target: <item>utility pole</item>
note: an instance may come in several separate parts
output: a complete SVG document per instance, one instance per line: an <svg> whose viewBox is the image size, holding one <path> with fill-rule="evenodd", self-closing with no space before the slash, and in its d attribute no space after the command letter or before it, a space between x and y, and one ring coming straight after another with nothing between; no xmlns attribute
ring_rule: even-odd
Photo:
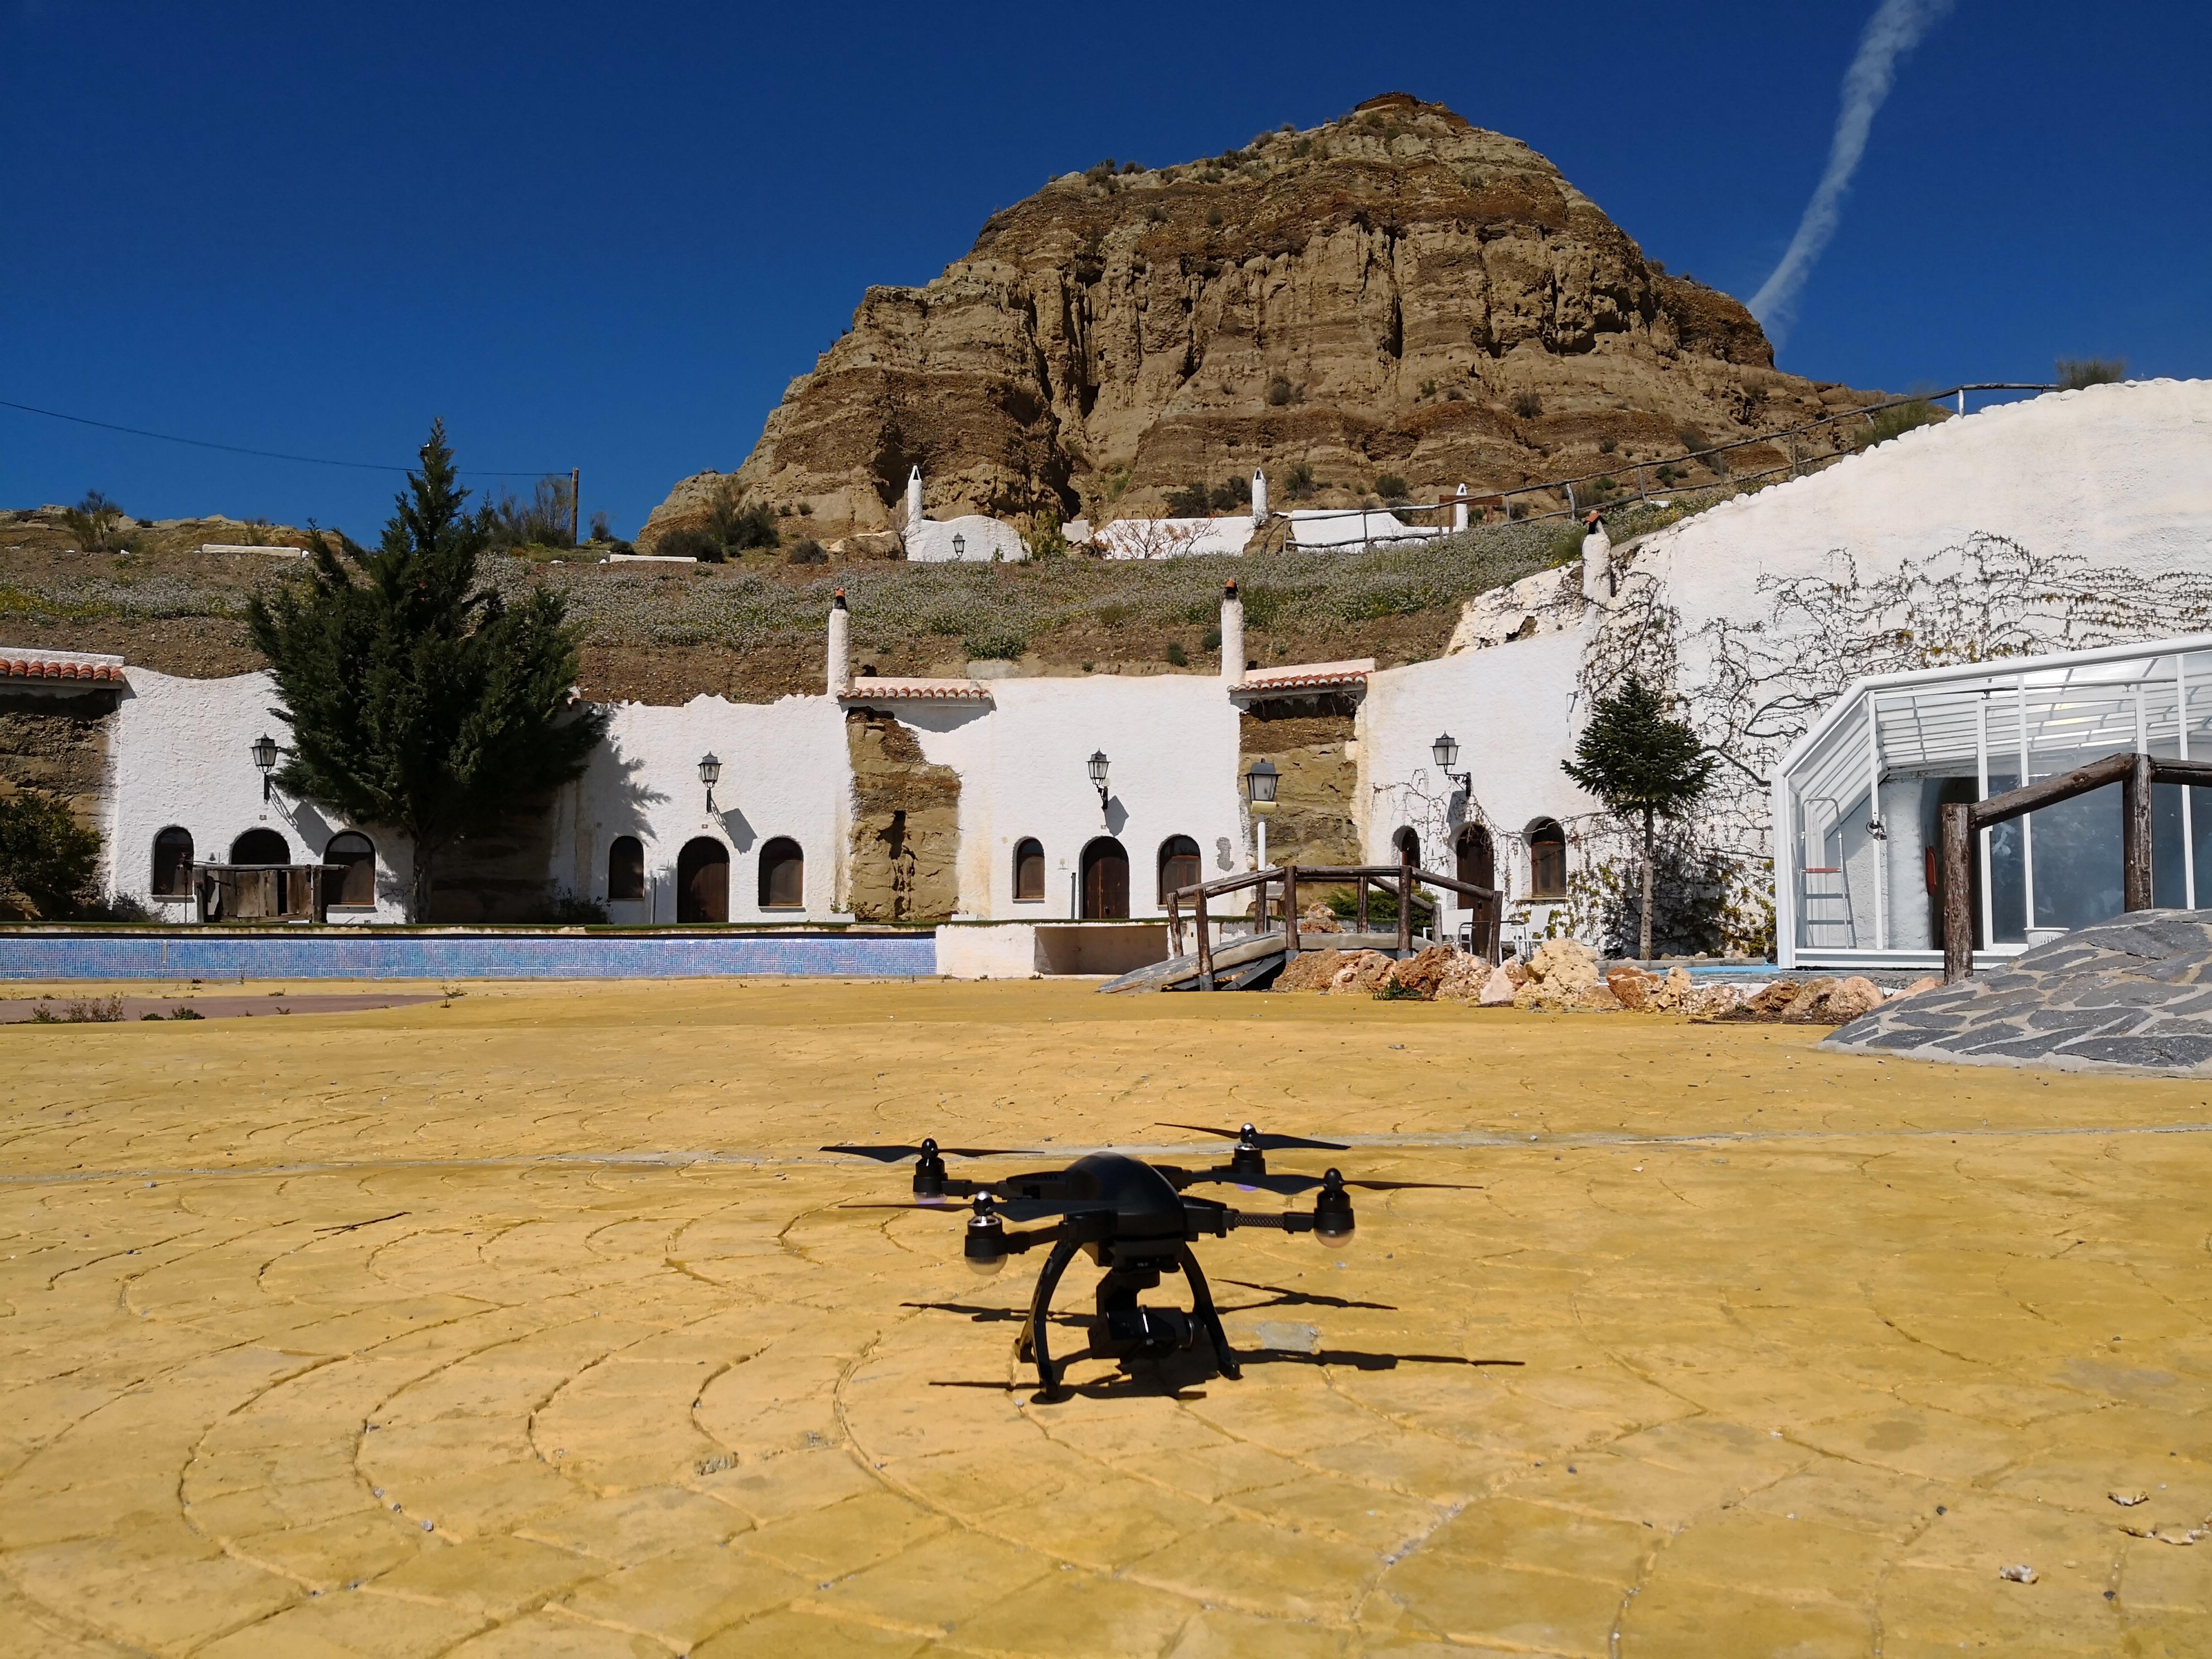
<svg viewBox="0 0 2212 1659"><path fill-rule="evenodd" d="M580 468L572 468L571 479L571 541L573 545L579 543L580 514Z"/></svg>

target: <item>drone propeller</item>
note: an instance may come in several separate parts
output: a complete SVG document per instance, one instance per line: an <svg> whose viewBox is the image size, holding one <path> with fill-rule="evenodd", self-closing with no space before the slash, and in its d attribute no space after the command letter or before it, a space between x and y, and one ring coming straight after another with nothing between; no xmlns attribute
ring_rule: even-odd
<svg viewBox="0 0 2212 1659"><path fill-rule="evenodd" d="M1019 1223L1079 1213L1110 1211L1112 1205L1097 1200L1006 1199L987 1193L980 1194L978 1213L996 1213L1006 1220ZM923 1200L908 1203L884 1202L855 1202L836 1206L846 1210L890 1210L933 1212L942 1215L959 1213L956 1207L943 1203Z"/></svg>
<svg viewBox="0 0 2212 1659"><path fill-rule="evenodd" d="M1224 1139L1263 1152L1282 1150L1350 1150L1345 1144L1258 1131L1253 1125L1248 1123L1234 1132L1214 1126L1199 1126L1179 1123L1163 1123L1157 1127L1176 1127Z"/></svg>
<svg viewBox="0 0 2212 1659"><path fill-rule="evenodd" d="M1194 1180L1223 1182L1292 1196L1327 1186L1328 1177L1274 1173L1248 1174L1223 1169L1195 1176ZM1481 1190L1480 1187L1473 1184L1341 1178L1336 1183L1343 1187L1385 1191L1412 1189Z"/></svg>
<svg viewBox="0 0 2212 1659"><path fill-rule="evenodd" d="M1040 1156L1030 1149L1001 1149L939 1146L932 1137L917 1145L874 1145L838 1144L820 1147L824 1152L853 1154L884 1163L895 1163L908 1158L943 1155L966 1158L983 1158L1000 1156Z"/></svg>

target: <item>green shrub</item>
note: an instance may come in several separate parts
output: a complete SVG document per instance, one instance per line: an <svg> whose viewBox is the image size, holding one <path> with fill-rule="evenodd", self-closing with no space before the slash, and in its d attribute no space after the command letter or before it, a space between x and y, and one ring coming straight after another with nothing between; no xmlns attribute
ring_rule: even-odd
<svg viewBox="0 0 2212 1659"><path fill-rule="evenodd" d="M1188 666L1188 659L1185 646L1179 641L1170 641L1166 646L1164 654L1167 662L1176 667Z"/></svg>
<svg viewBox="0 0 2212 1659"><path fill-rule="evenodd" d="M1219 208L1208 209L1206 217L1206 222L1209 228L1218 228L1225 223L1225 216Z"/></svg>
<svg viewBox="0 0 2212 1659"><path fill-rule="evenodd" d="M1376 483L1376 490L1385 501L1395 505L1406 500L1409 494L1409 485L1401 476L1388 473L1378 475Z"/></svg>
<svg viewBox="0 0 2212 1659"><path fill-rule="evenodd" d="M1618 446L1616 439L1609 434L1601 439L1598 447L1600 453L1609 455L1615 453Z"/></svg>
<svg viewBox="0 0 2212 1659"><path fill-rule="evenodd" d="M110 551L125 514L118 506L98 490L91 490L72 508L65 509L62 515L63 527L82 552Z"/></svg>
<svg viewBox="0 0 2212 1659"><path fill-rule="evenodd" d="M76 905L93 879L100 848L99 835L77 823L63 803L46 795L21 791L0 799L0 910L21 910L31 920L64 918Z"/></svg>
<svg viewBox="0 0 2212 1659"><path fill-rule="evenodd" d="M1170 516L1180 518L1198 518L1206 516L1209 508L1210 492L1204 483L1193 483L1168 492L1167 507Z"/></svg>
<svg viewBox="0 0 2212 1659"><path fill-rule="evenodd" d="M1292 386L1287 377L1279 374L1269 379L1266 391L1266 401L1270 406L1279 407L1288 405L1292 400Z"/></svg>
<svg viewBox="0 0 2212 1659"><path fill-rule="evenodd" d="M1249 507L1251 501L1251 486L1249 479L1240 474L1230 477L1225 483L1214 486L1210 495L1210 505L1217 511L1226 513L1237 511L1241 507Z"/></svg>
<svg viewBox="0 0 2212 1659"><path fill-rule="evenodd" d="M780 544L781 536L775 514L765 502L746 501L733 483L725 483L711 500L707 530L726 554L736 555L754 548L773 550Z"/></svg>
<svg viewBox="0 0 2212 1659"><path fill-rule="evenodd" d="M1018 660L1027 650L1029 642L1025 635L1015 631L979 630L968 635L963 641L969 659L980 660Z"/></svg>
<svg viewBox="0 0 2212 1659"><path fill-rule="evenodd" d="M810 538L799 542L791 548L787 555L787 562L793 565L818 565L829 562L829 555L818 541Z"/></svg>
<svg viewBox="0 0 2212 1659"><path fill-rule="evenodd" d="M1395 895L1370 889L1367 916L1371 927L1379 924L1395 928L1397 917L1397 901ZM1358 914L1356 890L1349 887L1330 890L1326 901L1333 915L1340 921L1356 921Z"/></svg>
<svg viewBox="0 0 2212 1659"><path fill-rule="evenodd" d="M1544 406L1540 395L1532 390L1524 390L1516 393L1511 401L1511 406L1516 415L1523 419L1534 419L1542 416Z"/></svg>
<svg viewBox="0 0 2212 1659"><path fill-rule="evenodd" d="M1222 643L1221 629L1217 626L1208 629L1202 637L1201 648L1207 651L1218 651Z"/></svg>
<svg viewBox="0 0 2212 1659"><path fill-rule="evenodd" d="M1306 462L1302 460L1292 464L1285 474L1285 487L1286 495L1292 500L1304 499L1314 494L1317 486L1311 466Z"/></svg>
<svg viewBox="0 0 2212 1659"><path fill-rule="evenodd" d="M489 532L488 546L502 550L531 546L568 548L574 544L570 528L573 502L571 483L568 477L550 475L537 481L528 502L519 501L511 492L503 491L497 502L488 502L482 514Z"/></svg>
<svg viewBox="0 0 2212 1659"><path fill-rule="evenodd" d="M664 533L654 544L653 552L657 555L673 557L691 557L708 563L721 563L726 557L722 544L708 531L689 527L680 527Z"/></svg>
<svg viewBox="0 0 2212 1659"><path fill-rule="evenodd" d="M2059 358L2054 365L2054 379L2060 390L2075 390L2095 385L2124 382L2126 377L2125 359L2079 358Z"/></svg>

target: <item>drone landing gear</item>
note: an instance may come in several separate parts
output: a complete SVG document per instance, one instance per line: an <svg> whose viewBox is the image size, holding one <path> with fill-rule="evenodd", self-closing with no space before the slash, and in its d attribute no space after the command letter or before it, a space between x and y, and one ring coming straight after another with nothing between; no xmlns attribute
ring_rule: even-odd
<svg viewBox="0 0 2212 1659"><path fill-rule="evenodd" d="M1214 1306L1206 1280L1193 1252L1184 1244L1170 1261L1145 1261L1109 1267L1097 1285L1089 1352L1103 1357L1156 1356L1194 1346L1200 1333L1209 1340L1221 1375L1234 1381L1242 1376ZM1035 1364L1044 1393L1058 1393L1066 1362L1051 1358L1048 1325L1052 1297L1079 1246L1064 1239L1054 1245L1038 1278L1030 1313L1016 1341L1017 1361ZM1157 1288L1164 1272L1181 1271L1191 1282L1193 1310L1146 1308L1138 1302L1139 1293Z"/></svg>

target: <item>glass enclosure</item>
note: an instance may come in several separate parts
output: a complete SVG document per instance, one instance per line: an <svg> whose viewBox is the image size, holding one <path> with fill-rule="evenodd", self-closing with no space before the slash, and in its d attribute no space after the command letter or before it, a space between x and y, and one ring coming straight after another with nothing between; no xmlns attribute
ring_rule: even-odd
<svg viewBox="0 0 2212 1659"><path fill-rule="evenodd" d="M2118 750L2212 762L2212 635L1886 677L1856 682L1786 758L1776 784L1778 939L1785 967L1940 963L1945 873L1940 861L1940 809L2060 774ZM2122 910L2121 789L2116 784L1980 833L1970 878L1980 949L2002 954ZM2200 890L2212 904L2212 790L2159 784L2154 794L2154 903L2196 908Z"/></svg>

